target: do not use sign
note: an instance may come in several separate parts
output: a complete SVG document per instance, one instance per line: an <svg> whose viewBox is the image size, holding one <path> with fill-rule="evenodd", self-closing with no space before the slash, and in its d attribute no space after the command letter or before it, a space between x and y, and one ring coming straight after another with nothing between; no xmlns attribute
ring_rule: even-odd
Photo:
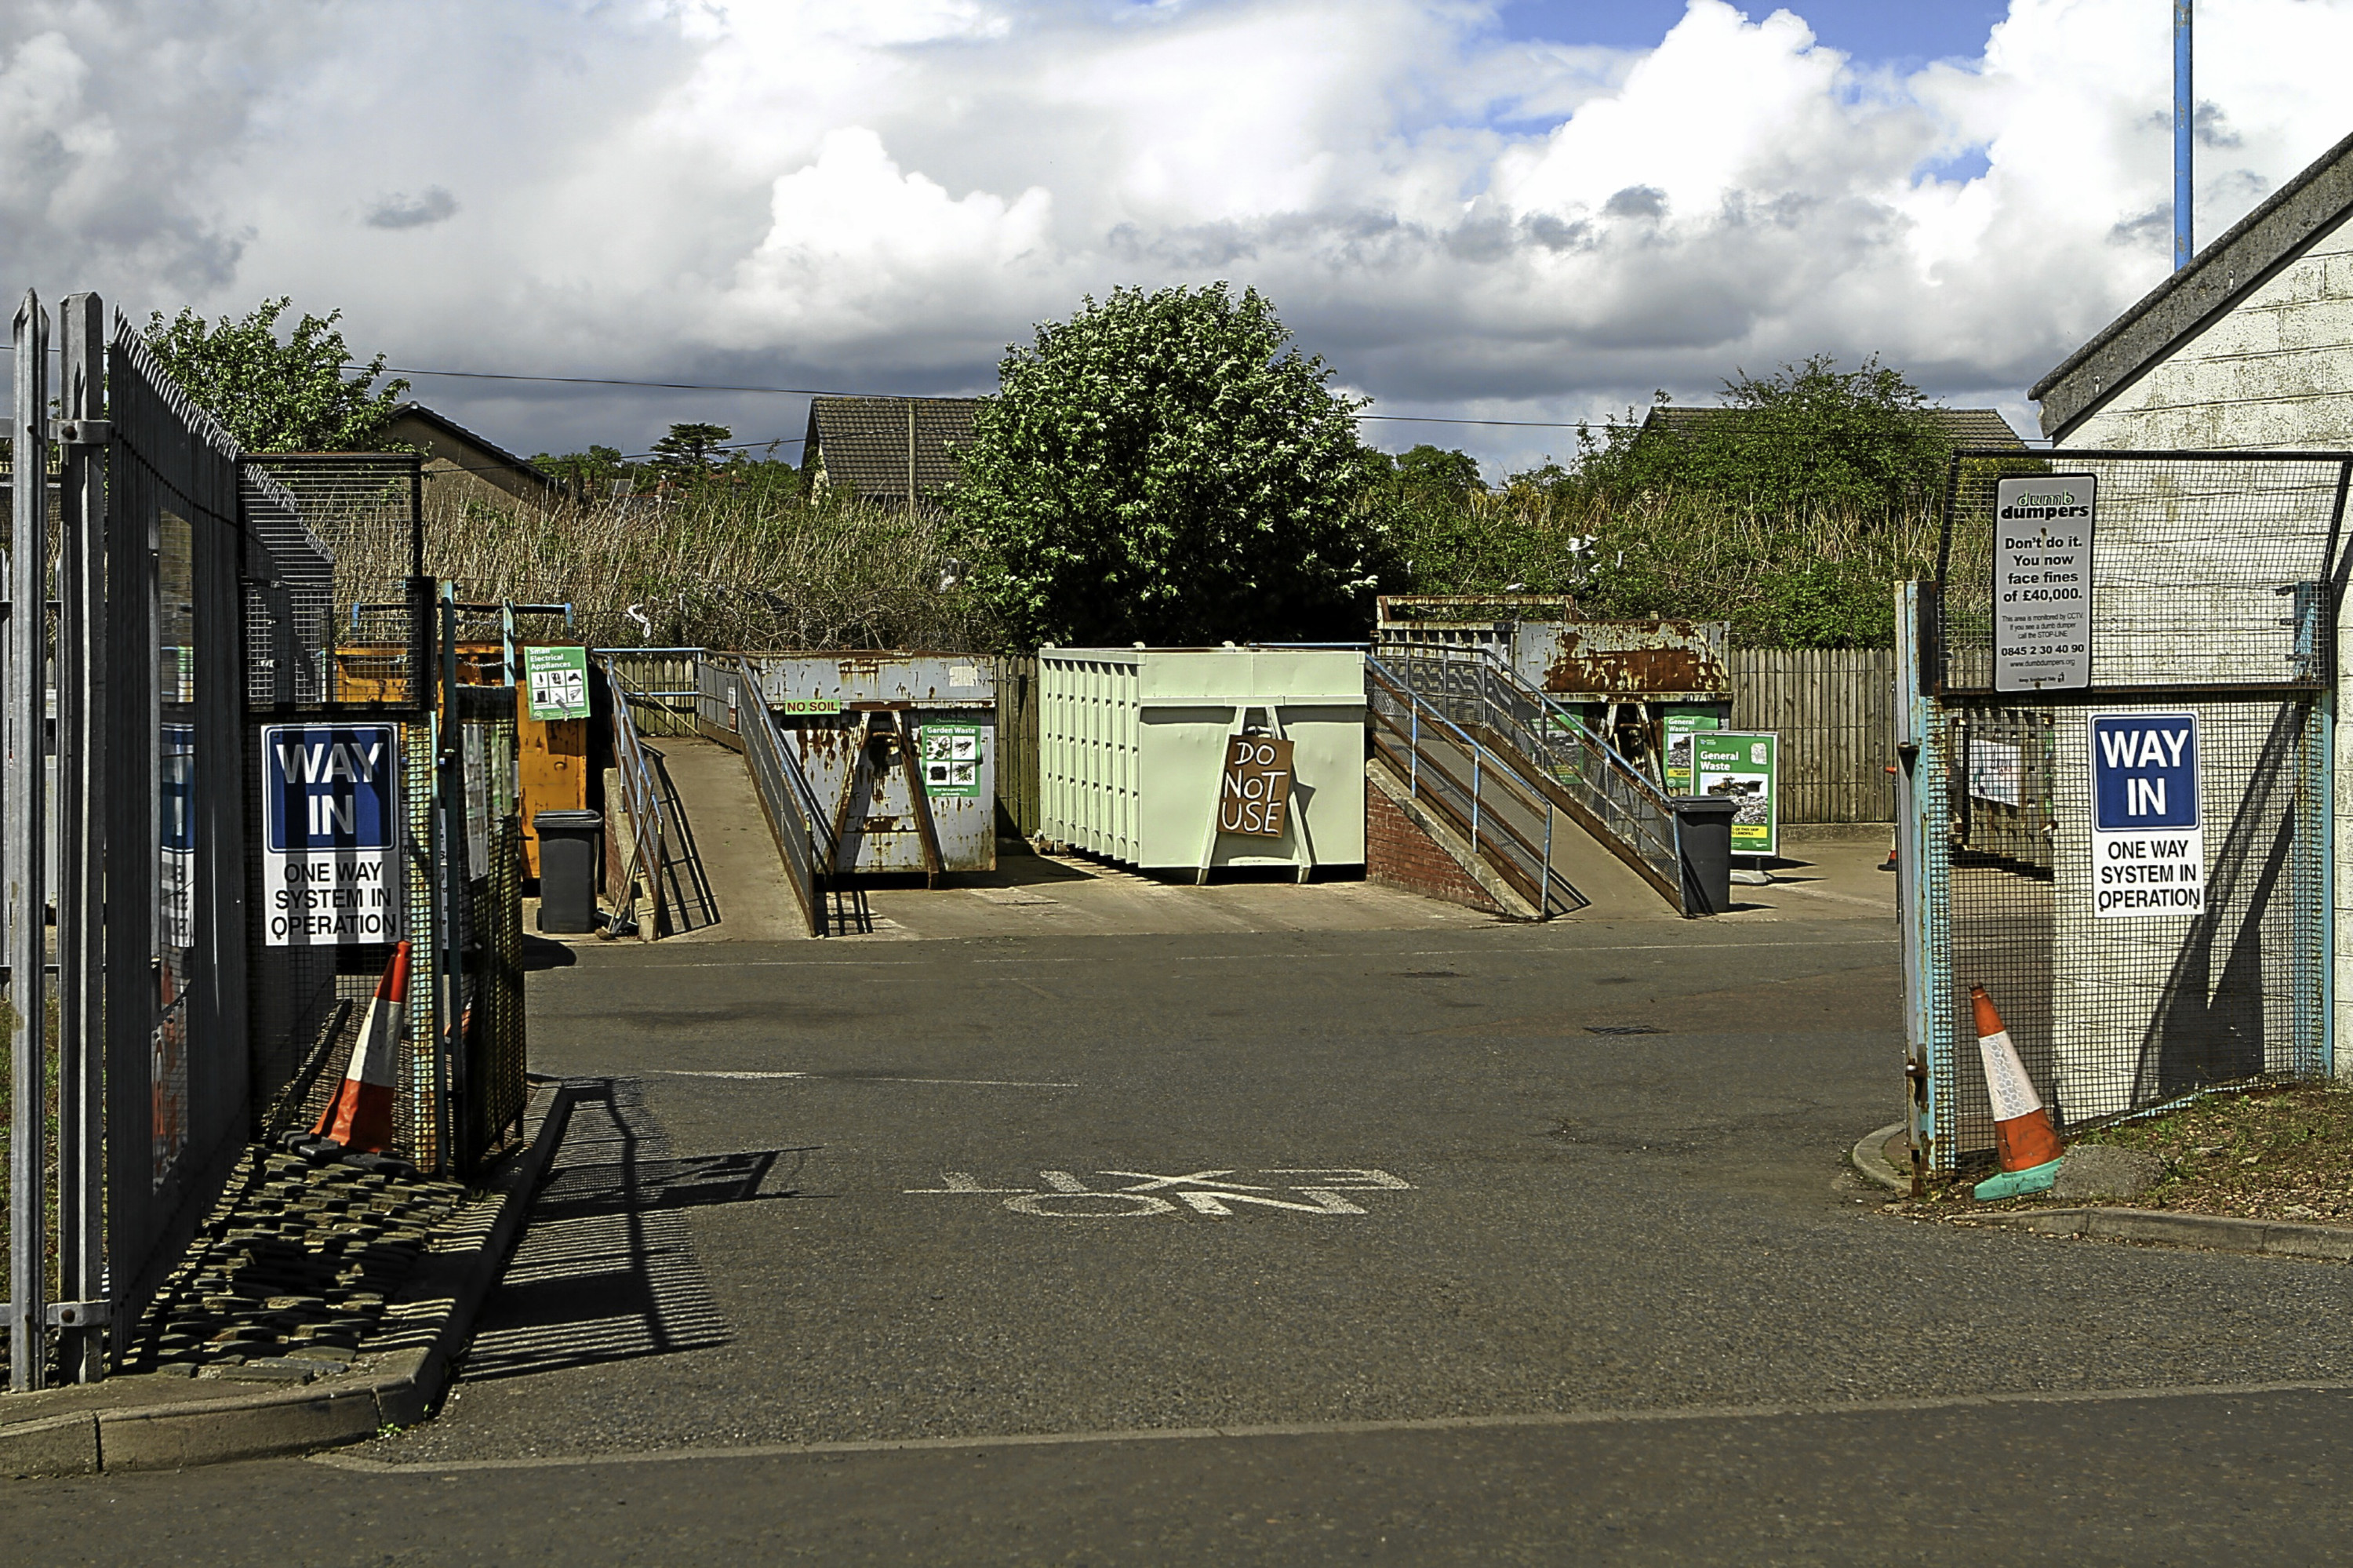
<svg viewBox="0 0 2353 1568"><path fill-rule="evenodd" d="M1218 825L1220 832L1271 838L1281 837L1286 825L1292 781L1293 742L1262 736L1236 736L1229 740L1218 800Z"/></svg>

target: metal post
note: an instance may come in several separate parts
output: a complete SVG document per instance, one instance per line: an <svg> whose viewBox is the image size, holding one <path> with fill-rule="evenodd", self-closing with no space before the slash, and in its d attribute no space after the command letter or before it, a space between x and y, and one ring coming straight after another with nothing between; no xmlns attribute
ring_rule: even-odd
<svg viewBox="0 0 2353 1568"><path fill-rule="evenodd" d="M1554 821L1557 810L1547 805L1546 810L1543 875L1540 885L1543 908L1548 908L1551 895L1550 884L1550 865Z"/></svg>
<svg viewBox="0 0 2353 1568"><path fill-rule="evenodd" d="M1472 849L1476 851L1480 831L1482 779L1481 749L1474 741L1470 748L1472 764L1472 815L1471 827Z"/></svg>
<svg viewBox="0 0 2353 1568"><path fill-rule="evenodd" d="M434 712L436 758L433 821L434 853L429 874L434 886L433 938L437 950L433 1017L434 1083L438 1127L435 1145L435 1171L446 1174L454 1169L451 1142L458 1135L456 1110L459 1072L453 1068L459 1007L459 942L458 912L465 894L465 801L462 775L462 721L458 713L456 583L438 584L438 700Z"/></svg>
<svg viewBox="0 0 2353 1568"><path fill-rule="evenodd" d="M2335 675L2332 669L2310 720L2314 731L2309 752L2317 779L2308 799L2317 819L2312 830L2317 835L2319 868L2309 936L2315 950L2310 959L2317 971L2313 1033L2319 1077L2325 1081L2335 1078L2334 1029L2337 1000L2336 880Z"/></svg>
<svg viewBox="0 0 2353 1568"><path fill-rule="evenodd" d="M1419 726L1419 705L1409 701L1408 706L1409 724L1409 795L1418 798Z"/></svg>
<svg viewBox="0 0 2353 1568"><path fill-rule="evenodd" d="M1931 964L1932 923L1926 878L1929 808L1940 792L1930 774L1931 712L1923 680L1923 595L1918 582L1896 585L1895 739L1898 759L1896 819L1898 874L1897 911L1902 947L1907 1117L1912 1153L1914 1195L1922 1195L1934 1155L1933 1139L1936 1119L1931 1052L1936 1006Z"/></svg>
<svg viewBox="0 0 2353 1568"><path fill-rule="evenodd" d="M13 322L14 373L12 525L6 575L9 609L5 641L5 771L0 776L0 874L5 880L10 1012L6 1015L12 1086L10 1312L12 1388L35 1391L45 1382L46 1282L45 989L46 937L44 767L46 715L47 371L48 317L28 290Z"/></svg>
<svg viewBox="0 0 2353 1568"><path fill-rule="evenodd" d="M2173 127L2174 179L2174 266L2177 270L2188 265L2193 254L2193 215L2194 96L2192 83L2192 0L2174 0L2174 106Z"/></svg>
<svg viewBox="0 0 2353 1568"><path fill-rule="evenodd" d="M906 509L911 521L916 513L917 478L917 413L915 401L911 398L906 403L907 423L906 453L907 499Z"/></svg>
<svg viewBox="0 0 2353 1568"><path fill-rule="evenodd" d="M61 415L69 424L64 453L58 581L57 766L58 797L55 802L60 885L56 891L58 976L59 1128L58 1211L60 1292L81 1322L61 1330L59 1366L70 1381L93 1382L104 1376L106 1273L103 1243L103 878L99 783L105 660L104 604L108 428L90 423L104 418L104 312L100 296L87 292L68 296L61 310Z"/></svg>

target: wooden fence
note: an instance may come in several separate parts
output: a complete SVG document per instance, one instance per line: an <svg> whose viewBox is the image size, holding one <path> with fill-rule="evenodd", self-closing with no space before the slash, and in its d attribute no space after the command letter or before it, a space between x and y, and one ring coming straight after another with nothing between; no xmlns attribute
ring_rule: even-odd
<svg viewBox="0 0 2353 1568"><path fill-rule="evenodd" d="M599 656L607 660L629 696L630 713L639 735L646 736L695 736L695 699L697 652L674 650L649 651L599 650Z"/></svg>
<svg viewBox="0 0 2353 1568"><path fill-rule="evenodd" d="M1893 752L1894 653L1886 650L1743 650L1729 655L1734 693L1731 728L1779 734L1780 820L1787 824L1893 822L1894 782L1884 768L1895 760Z"/></svg>
<svg viewBox="0 0 2353 1568"><path fill-rule="evenodd" d="M994 660L997 713L997 787L999 835L1034 836L1039 829L1039 715L1036 655L1000 655Z"/></svg>

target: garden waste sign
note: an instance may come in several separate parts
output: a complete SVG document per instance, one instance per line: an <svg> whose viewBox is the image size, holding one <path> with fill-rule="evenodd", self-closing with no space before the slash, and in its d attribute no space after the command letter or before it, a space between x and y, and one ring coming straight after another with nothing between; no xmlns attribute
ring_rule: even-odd
<svg viewBox="0 0 2353 1568"><path fill-rule="evenodd" d="M2101 917L2149 917L2201 914L2204 909L2205 869L2198 771L2198 717L2192 713L2094 715L2090 720L2094 913Z"/></svg>

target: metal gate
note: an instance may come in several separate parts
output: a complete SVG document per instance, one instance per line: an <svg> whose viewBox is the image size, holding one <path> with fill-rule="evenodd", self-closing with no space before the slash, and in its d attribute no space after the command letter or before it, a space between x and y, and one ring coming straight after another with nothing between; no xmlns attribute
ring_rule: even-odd
<svg viewBox="0 0 2353 1568"><path fill-rule="evenodd" d="M415 943L394 1151L440 1170L493 1154L520 1119L523 1044L512 800L474 765L512 752L512 691L470 709L458 700L453 637L436 634L432 584L422 577L413 454L337 461L372 473L369 493L410 502L410 573L367 700L333 700L332 555L318 535L319 511L300 485L277 483L172 382L135 328L85 292L64 301L57 413L50 415L47 313L29 293L15 316L5 634L0 652L0 938L8 991L0 1017L12 1092L7 1207L9 1382L18 1389L100 1377L210 1204L241 1145L314 1117L350 1054L356 1019L400 938ZM289 800L322 778L329 742L266 744L270 725L331 731L366 724L395 758L389 805L369 832L406 890L400 900L284 859L272 876L272 799L282 840ZM43 1088L55 1073L56 1160L50 1162Z"/></svg>
<svg viewBox="0 0 2353 1568"><path fill-rule="evenodd" d="M1963 451L1953 461L1937 581L1904 587L1898 619L1899 842L1915 1165L1949 1172L1994 1145L1993 1124L1975 1040L1970 988L1986 988L2054 1119L2070 1128L2131 1116L2211 1086L2314 1077L2330 1070L2331 808L2335 611L2346 569L2342 528L2353 456L2336 454ZM2005 592L2036 598L2028 513L2001 515L2001 482L2091 480L2088 684L2036 691L1997 691L1995 629ZM2150 732L2173 744L2195 806L2189 828L2168 837L2122 835L2094 797ZM2181 861L2143 866L2136 842ZM2162 777L2138 786L2162 810Z"/></svg>

